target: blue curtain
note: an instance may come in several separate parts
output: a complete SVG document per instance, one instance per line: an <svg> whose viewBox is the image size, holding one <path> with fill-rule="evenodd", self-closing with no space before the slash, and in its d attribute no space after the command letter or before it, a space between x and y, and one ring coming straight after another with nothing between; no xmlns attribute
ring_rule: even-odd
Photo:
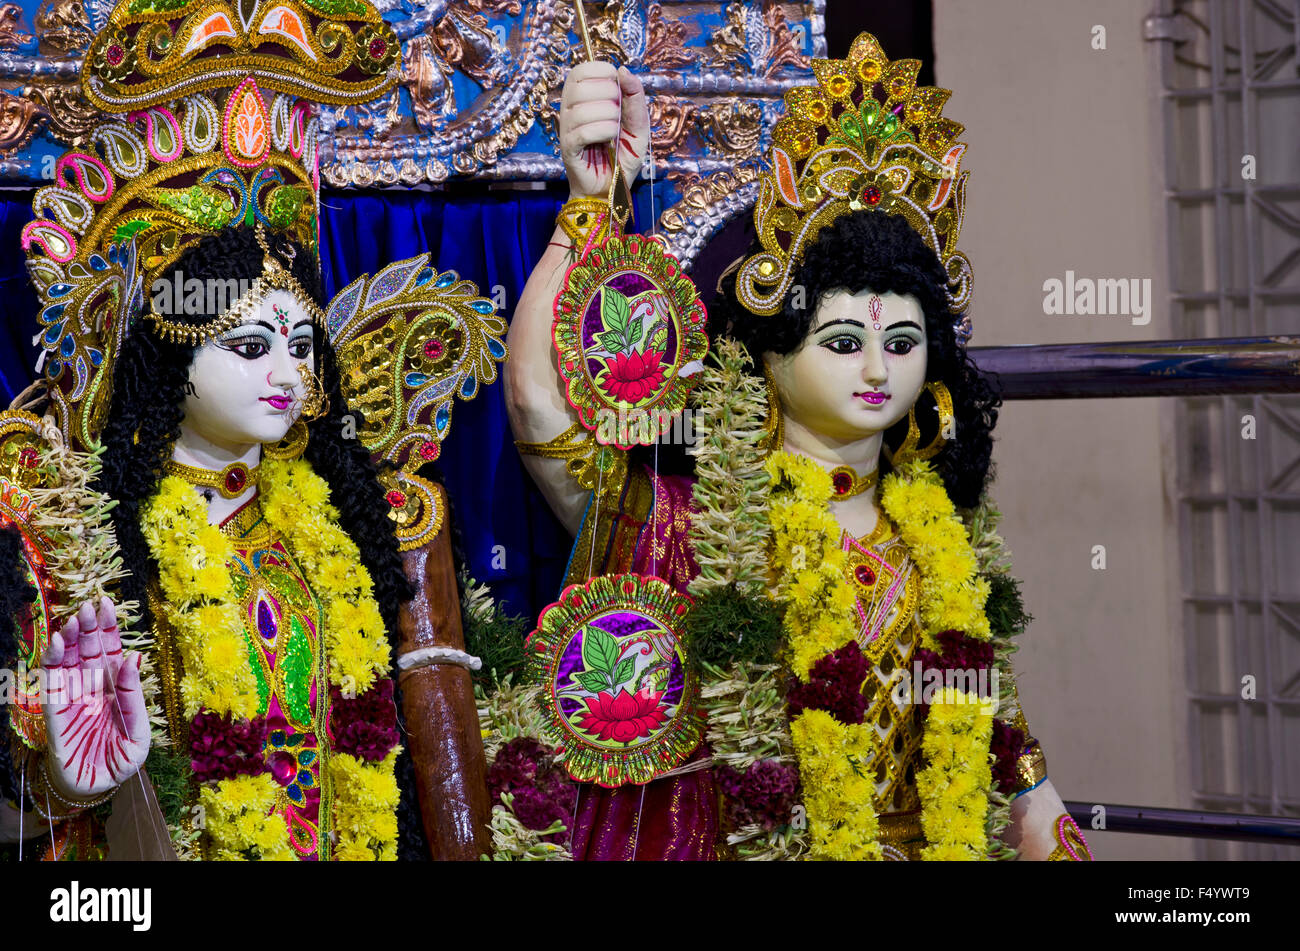
<svg viewBox="0 0 1300 951"><path fill-rule="evenodd" d="M529 272L544 250L564 196L554 191L505 191L451 196L438 192L324 193L322 197L322 268L329 297L361 274L372 274L388 263L429 251L435 266L474 281L486 295L496 285L504 290L507 320ZM451 429L439 460L471 575L489 585L508 611L534 618L558 593L571 541L520 464L508 426L500 375L473 400L454 404ZM5 404L32 379L37 350L30 342L37 329L35 296L26 280L19 230L31 218L30 195L11 191L0 204L0 379Z"/></svg>

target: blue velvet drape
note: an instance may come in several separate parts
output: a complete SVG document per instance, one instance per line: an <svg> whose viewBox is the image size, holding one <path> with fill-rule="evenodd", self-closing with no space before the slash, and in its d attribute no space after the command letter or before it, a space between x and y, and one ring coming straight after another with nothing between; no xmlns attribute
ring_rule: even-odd
<svg viewBox="0 0 1300 951"><path fill-rule="evenodd" d="M503 290L507 320L529 272L544 251L563 195L552 191L506 191L454 196L435 192L323 193L321 262L329 297L355 278L427 250L437 268L455 270L490 296L495 285ZM509 611L533 618L558 592L571 542L522 468L507 423L500 375L472 401L455 403L451 428L439 460L471 575L488 585ZM26 277L18 233L31 216L30 193L8 191L0 202L0 389L4 405L33 378L37 302Z"/></svg>

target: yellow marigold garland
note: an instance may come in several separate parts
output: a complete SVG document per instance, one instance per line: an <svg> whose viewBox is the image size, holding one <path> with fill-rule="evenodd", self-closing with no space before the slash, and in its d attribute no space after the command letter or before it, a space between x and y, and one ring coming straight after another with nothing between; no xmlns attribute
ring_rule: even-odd
<svg viewBox="0 0 1300 951"><path fill-rule="evenodd" d="M792 668L805 681L815 661L854 639L856 629L855 594L844 579L845 552L839 547L840 529L824 500L831 496L830 475L809 459L780 450L769 455L766 465L774 483L770 511L774 545L773 568L779 582L775 597L786 605L785 622ZM806 710L790 721L811 833L810 857L831 860L879 858L878 825L873 803L874 786L870 778L860 775L854 765L870 761L872 733L868 724L844 724L822 710Z"/></svg>
<svg viewBox="0 0 1300 951"><path fill-rule="evenodd" d="M199 793L207 830L212 844L212 857L218 860L235 861L251 859L268 860L292 860L296 857L289 843L287 827L283 819L270 813L275 804L279 787L269 773L255 776L239 776L200 788Z"/></svg>
<svg viewBox="0 0 1300 951"><path fill-rule="evenodd" d="M916 776L922 804L921 822L927 843L921 854L925 860L983 860L987 850L985 820L992 777L989 753L993 718L991 704L982 703L977 696L946 686L931 702L922 743L928 765Z"/></svg>
<svg viewBox="0 0 1300 951"><path fill-rule="evenodd" d="M845 581L843 572L847 556L839 544L840 529L824 500L831 496L830 475L810 459L780 450L769 455L766 465L776 487L771 495L770 514L774 542L773 567L778 583L774 597L785 603L791 667L805 681L817 660L847 643L853 637L856 621L854 592Z"/></svg>
<svg viewBox="0 0 1300 951"><path fill-rule="evenodd" d="M237 720L257 715L258 697L247 639L228 567L234 555L231 540L207 522L207 507L188 482L169 475L144 509L142 529L157 563L166 619L175 630L185 670L180 687L186 718L193 718L202 708ZM268 524L279 533L297 560L324 610L324 639L330 683L361 694L389 672L389 654L382 617L373 596L373 583L352 540L337 526L338 510L329 502L329 487L303 460L262 462L263 510ZM396 749L378 764L365 763L343 753L331 758L330 771L335 780L334 817L340 833L335 858L396 859ZM270 815L275 789L270 775L221 780L199 791L207 814L207 830L217 858L241 858L251 851L266 858L292 858L284 821Z"/></svg>
<svg viewBox="0 0 1300 951"><path fill-rule="evenodd" d="M844 579L839 525L829 511L830 476L812 460L782 451L768 456L768 470L775 484L770 512L775 546L773 566L780 581L774 595L785 603L791 666L805 681L814 662L856 637L855 594ZM923 646L938 650L937 634L953 627L979 639L991 636L984 608L989 592L964 527L937 474L925 462L906 463L884 480L881 501L916 563L922 579L920 606ZM985 820L992 780L989 750L993 708L976 696L946 687L931 703L922 746L928 763L917 778L927 845L921 855L926 860L982 859L987 851ZM857 764L871 761L873 730L869 724L843 724L824 711L807 709L791 722L812 837L812 857L827 859L880 858L872 779L859 774Z"/></svg>
<svg viewBox="0 0 1300 951"><path fill-rule="evenodd" d="M185 716L191 720L202 708L237 720L256 716L258 697L242 620L233 598L233 585L227 565L233 555L229 539L207 521L206 505L191 485L175 475L163 478L157 492L143 509L142 532L158 565L165 620L174 628L185 671L180 688Z"/></svg>
<svg viewBox="0 0 1300 951"><path fill-rule="evenodd" d="M974 638L989 639L991 630L984 609L989 593L988 581L979 576L979 566L964 526L945 490L939 476L926 461L902 463L898 472L889 473L882 482L881 505L897 526L913 560L919 568L923 582L920 609L923 629L922 642L927 649L939 650L936 634L954 628Z"/></svg>
<svg viewBox="0 0 1300 951"><path fill-rule="evenodd" d="M334 827L338 838L332 854L337 861L395 861L398 830L396 814L399 797L399 790L394 773L396 759L400 748L396 748L378 763L369 763L349 754L336 753L330 758L329 769L334 788Z"/></svg>
<svg viewBox="0 0 1300 951"><path fill-rule="evenodd" d="M904 462L882 481L881 505L896 525L920 573L922 585L919 609L922 623L922 647L939 651L938 633L953 628L979 640L992 637L985 609L990 585L979 574L979 564L965 528L934 469L925 461ZM990 761L993 710L977 696L948 687L932 700L922 743L928 765L917 775L918 792L922 805L922 826L928 844L921 854L931 860L983 860L988 846L985 830L992 780Z"/></svg>

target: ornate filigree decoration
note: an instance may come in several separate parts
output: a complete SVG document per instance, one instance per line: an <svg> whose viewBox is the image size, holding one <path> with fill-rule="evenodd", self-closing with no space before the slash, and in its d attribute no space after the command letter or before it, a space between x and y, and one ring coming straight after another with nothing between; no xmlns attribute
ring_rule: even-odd
<svg viewBox="0 0 1300 951"><path fill-rule="evenodd" d="M947 298L953 313L961 316L970 302L972 275L968 258L956 247L962 227L968 174L959 167L966 145L956 140L965 127L942 114L949 90L916 86L920 60L888 60L874 36L864 33L855 38L846 60L817 59L812 63L817 82L786 92L787 114L777 122L753 222L764 250L749 257L737 272L737 297L753 314L775 314L792 283L805 251L822 228L851 211L876 209L903 216L939 258L948 277Z"/></svg>
<svg viewBox="0 0 1300 951"><path fill-rule="evenodd" d="M697 106L694 101L681 97L666 95L660 95L649 99L649 106L651 125L652 146L657 155L671 154L679 148L695 127Z"/></svg>
<svg viewBox="0 0 1300 951"><path fill-rule="evenodd" d="M86 50L94 36L94 30L82 0L43 0L34 18L34 24L41 43L64 53Z"/></svg>
<svg viewBox="0 0 1300 951"><path fill-rule="evenodd" d="M237 0L232 5L220 0L124 0L115 7L106 28L98 32L87 53L82 83L89 101L108 112L140 110L207 89L227 88L241 75L257 75L264 88L322 103L343 104L367 102L391 89L400 48L395 33L373 6L353 0ZM213 69L211 60L219 55L222 69Z"/></svg>
<svg viewBox="0 0 1300 951"><path fill-rule="evenodd" d="M25 96L43 109L48 118L46 129L61 143L78 147L85 146L94 130L103 120L103 114L86 100L78 84L43 79L27 85L23 91Z"/></svg>
<svg viewBox="0 0 1300 951"><path fill-rule="evenodd" d="M483 14L460 9L453 5L435 28L433 35L434 44L448 67L460 69L486 90L501 84L507 77L507 49L489 27L487 18Z"/></svg>
<svg viewBox="0 0 1300 951"><path fill-rule="evenodd" d="M762 130L763 110L759 103L745 100L727 99L713 104L698 114L700 132L706 140L725 157L732 160L750 157L757 154Z"/></svg>
<svg viewBox="0 0 1300 951"><path fill-rule="evenodd" d="M413 5L388 0L383 17L402 49L382 51L393 83L370 104L330 104L320 111L319 176L334 187L410 186L459 178L554 180L564 176L552 124L560 87L577 46L571 0L421 0ZM598 48L642 77L650 97L657 178L656 212L676 202L675 186L664 182L670 172L695 172L706 177L769 147L779 99L785 90L809 79L808 55L824 55L822 0L676 0L671 4L650 0L587 1ZM88 72L119 101L147 79L162 89L178 82L195 57L219 54L230 60L240 36L255 36L303 67L294 84L324 67L311 59L313 37L322 44L345 26L355 41L359 25L343 13L352 0L153 0L121 0L119 18L123 60L107 40L91 50ZM16 0L0 23L0 46L20 44L0 59L0 89L33 101L36 109L6 101L3 173L15 184L42 185L43 136L85 147L91 107L72 91L95 25L107 25L113 15L114 0ZM151 75L113 81L104 78L141 53L140 39L157 45L143 50ZM358 74L351 66L320 81L335 92ZM204 23L208 45L185 58L184 47ZM355 66L363 52L354 41L345 54ZM35 28L29 38L17 26L22 16ZM717 208L733 209L732 195L723 195ZM233 35L222 37L224 9ZM274 92L278 87L258 76L260 88ZM295 43L295 22L308 28ZM179 100L193 92L188 88L167 98ZM140 110L137 102L120 111Z"/></svg>
<svg viewBox="0 0 1300 951"><path fill-rule="evenodd" d="M588 28L596 58L624 63L633 59L632 53L624 44L624 38L628 36L629 25L635 31L641 25L635 9L627 10L623 0L608 0L595 10L587 9ZM597 6L589 0L582 0L588 9Z"/></svg>
<svg viewBox="0 0 1300 951"><path fill-rule="evenodd" d="M651 3L647 9L647 35L646 46L642 61L647 68L658 70L669 70L692 66L697 62L697 54L685 47L686 27L680 20L664 15L661 3Z"/></svg>
<svg viewBox="0 0 1300 951"><path fill-rule="evenodd" d="M0 6L0 49L13 49L31 42L32 36L21 31L22 9L17 3L6 3Z"/></svg>
<svg viewBox="0 0 1300 951"><path fill-rule="evenodd" d="M750 209L758 194L763 165L757 159L738 163L734 168L703 176L693 172L669 172L669 178L680 188L681 201L662 212L659 221L660 234L676 256L683 261L693 260L710 238L732 218Z"/></svg>
<svg viewBox="0 0 1300 951"><path fill-rule="evenodd" d="M424 463L437 459L450 428L454 400L474 398L480 386L493 382L507 351L502 339L508 328L490 299L479 296L478 287L451 271L440 273L430 267L428 253L389 265L374 275L359 277L336 295L327 312L327 331L337 352L344 399L364 416L356 434L378 463L402 549L418 548L436 534L443 518L434 486L415 474Z"/></svg>
<svg viewBox="0 0 1300 951"><path fill-rule="evenodd" d="M670 179L677 182L682 197L677 204L661 213L658 228L671 234L681 231L708 214L709 209L725 195L737 193L745 186L758 183L763 167L757 160L737 164L733 170L717 172L706 177L695 173L670 172Z"/></svg>
<svg viewBox="0 0 1300 951"><path fill-rule="evenodd" d="M550 94L561 85L570 50L569 31L573 15L568 0L542 0L525 6L506 0L456 0L428 30L405 36L401 81L411 100L410 117L376 123L358 109L334 110L322 123L331 134L321 175L334 186L392 184L410 179L442 182L453 176L471 176L491 167L542 119L553 113ZM486 14L519 16L514 24L489 23ZM539 175L524 174L519 177L548 177L549 170ZM350 134L355 130L368 131L366 135Z"/></svg>
<svg viewBox="0 0 1300 951"><path fill-rule="evenodd" d="M735 2L726 5L724 13L725 24L713 34L708 43L713 65L741 74L749 68L749 61L746 37L745 8L741 3Z"/></svg>
<svg viewBox="0 0 1300 951"><path fill-rule="evenodd" d="M49 117L48 112L39 104L29 99L16 96L0 90L0 156L7 156L29 145L41 126Z"/></svg>
<svg viewBox="0 0 1300 951"><path fill-rule="evenodd" d="M786 66L802 70L810 69L811 61L808 57L800 53L794 34L787 20L785 10L777 3L767 3L763 10L763 19L767 34L765 58L761 67L762 75L770 77Z"/></svg>

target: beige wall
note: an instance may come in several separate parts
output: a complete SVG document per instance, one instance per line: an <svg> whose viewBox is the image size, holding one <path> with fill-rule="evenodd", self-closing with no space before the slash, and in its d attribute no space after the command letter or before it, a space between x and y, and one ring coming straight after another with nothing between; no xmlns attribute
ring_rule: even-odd
<svg viewBox="0 0 1300 951"><path fill-rule="evenodd" d="M944 112L966 126L966 167L972 170L962 245L975 265L975 345L1154 339L1171 337L1167 312L1161 138L1156 96L1155 48L1141 39L1142 19L1152 5L1131 0L934 0L937 84L955 91ZM1017 655L1021 695L1031 727L1044 744L1053 781L1064 800L1190 807L1180 618L1174 594L1179 572L1170 501L1163 485L1169 408L1156 398L1115 400L1011 402L998 425L996 498L1005 511L1004 532L1034 620ZM1042 282L1070 271L1088 278L1152 278L1152 323L1135 327L1127 317L1044 316ZM1100 859L1192 858L1191 841L1084 829ZM1106 26L1106 50L1092 49L1092 27ZM1105 545L1107 569L1091 568L1094 545Z"/></svg>

